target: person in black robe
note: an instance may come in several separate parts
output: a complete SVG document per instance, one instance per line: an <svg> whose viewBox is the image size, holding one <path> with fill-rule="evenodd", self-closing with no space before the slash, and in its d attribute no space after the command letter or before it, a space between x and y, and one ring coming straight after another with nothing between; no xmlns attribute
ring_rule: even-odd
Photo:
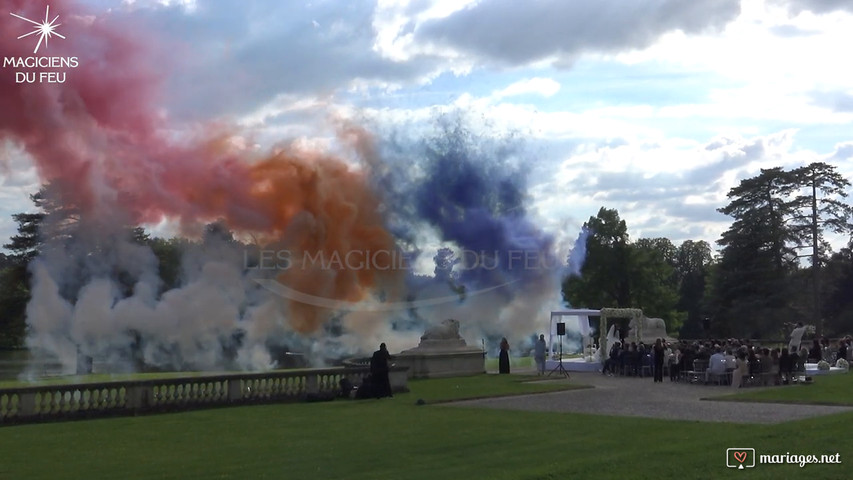
<svg viewBox="0 0 853 480"><path fill-rule="evenodd" d="M376 398L389 397L393 396L390 384L389 373L389 363L392 358L388 351L385 343L381 343L379 350L374 352L370 362L371 379L376 392Z"/></svg>
<svg viewBox="0 0 853 480"><path fill-rule="evenodd" d="M808 352L808 360L813 363L818 363L822 358L822 348L818 339L814 339L812 347Z"/></svg>
<svg viewBox="0 0 853 480"><path fill-rule="evenodd" d="M783 348L780 354L779 360L779 364L780 374L782 384L787 385L791 380L793 375L794 361L787 348Z"/></svg>
<svg viewBox="0 0 853 480"><path fill-rule="evenodd" d="M500 345L499 364L499 373L504 374L510 374L509 347L508 342L506 338L502 338Z"/></svg>
<svg viewBox="0 0 853 480"><path fill-rule="evenodd" d="M653 348L654 360L654 382L663 382L663 369L665 348L663 344L662 339L658 338L655 343Z"/></svg>

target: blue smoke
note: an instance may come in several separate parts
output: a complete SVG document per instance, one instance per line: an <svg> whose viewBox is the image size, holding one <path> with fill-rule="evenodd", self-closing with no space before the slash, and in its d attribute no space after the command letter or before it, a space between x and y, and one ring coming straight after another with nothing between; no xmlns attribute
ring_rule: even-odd
<svg viewBox="0 0 853 480"><path fill-rule="evenodd" d="M526 283L563 267L553 254L554 239L531 221L525 208L526 194L525 166L533 160L525 157L521 143L513 139L496 140L478 137L470 132L461 120L440 120L437 135L416 145L393 144L384 146L391 160L375 182L385 194L392 231L406 242L413 237L412 231L429 224L446 245L453 245L462 251L460 256L452 257L445 251L440 256L442 263L456 265L456 276L450 281L446 274L436 275L436 279L469 289L487 288L507 284L498 291L508 299L514 296L516 291L524 288Z"/></svg>
<svg viewBox="0 0 853 480"><path fill-rule="evenodd" d="M583 266L586 258L587 242L588 237L593 233L588 227L584 226L578 236L571 251L570 252L567 259L567 263L566 272L568 276L575 276L580 277Z"/></svg>

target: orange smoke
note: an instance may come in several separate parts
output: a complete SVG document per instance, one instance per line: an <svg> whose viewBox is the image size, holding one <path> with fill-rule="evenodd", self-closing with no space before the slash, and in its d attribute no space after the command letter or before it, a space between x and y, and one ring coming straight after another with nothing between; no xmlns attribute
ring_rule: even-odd
<svg viewBox="0 0 853 480"><path fill-rule="evenodd" d="M64 202L75 205L86 216L113 221L117 218L137 223L154 223L168 217L188 226L223 219L234 230L292 250L341 257L352 251L394 250L394 240L384 227L378 197L370 188L362 172L339 159L320 152L276 152L261 158L231 149L227 139L240 133L237 129L203 124L199 129L210 133L193 138L173 132L186 130L169 125L157 108L159 79L168 74L153 52L156 46L134 43L133 38L150 40L151 36L134 30L134 25L113 25L108 13L99 17L68 1L51 1L51 11L62 15L68 40L50 44L50 55L79 57L79 67L68 71L65 84L16 84L12 72L0 71L0 141L8 139L23 147L34 160L42 180L56 186ZM294 290L334 300L359 301L386 283L393 283L394 270L316 267L286 270L278 279ZM46 1L0 0L1 50L12 56L26 56L32 53L12 34L22 27L6 11L34 17L44 12ZM312 306L288 301L289 318L294 328L303 333L317 330L328 313ZM369 136L352 127L345 133L358 141L353 145L362 156L371 148Z"/></svg>
<svg viewBox="0 0 853 480"><path fill-rule="evenodd" d="M347 255L396 251L394 239L384 226L380 198L370 189L364 172L350 166L340 159L320 152L279 151L260 158L250 153L234 154L219 136L188 148L171 147L155 163L157 170L145 170L148 178L117 176L113 181L125 187L120 191L118 204L138 221L155 221L164 217L181 220L185 225L221 219L238 233L250 234L262 244L320 260L317 264L298 263L278 276L278 281L292 289L326 299L348 302L357 302L365 299L379 287L393 284L398 277L387 254L373 257L369 265L346 264ZM331 312L322 308L283 298L288 310L287 317L293 328L302 333L316 332ZM359 148L371 143L369 134L350 126L348 135L358 132ZM180 156L166 163L161 159Z"/></svg>
<svg viewBox="0 0 853 480"><path fill-rule="evenodd" d="M293 252L308 252L312 258L321 258L320 264L309 265L298 263L278 276L280 282L295 290L330 299L354 302L364 299L382 281L390 281L395 274L386 256L375 259L382 264L358 265L360 259L347 266L347 255L354 253L364 255L370 252L395 250L394 240L384 227L379 211L380 203L367 184L362 174L354 171L341 162L329 157L317 157L309 160L278 153L250 167L251 193L259 208L266 212L265 217L271 221L271 230L279 235L278 241ZM289 301L291 325L301 333L315 331L323 322L325 312L310 305ZM233 224L238 225L240 220L234 219Z"/></svg>

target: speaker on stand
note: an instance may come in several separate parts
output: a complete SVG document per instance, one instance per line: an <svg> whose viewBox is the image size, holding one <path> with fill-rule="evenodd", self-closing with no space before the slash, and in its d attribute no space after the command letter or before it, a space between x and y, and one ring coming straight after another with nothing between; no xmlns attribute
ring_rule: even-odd
<svg viewBox="0 0 853 480"><path fill-rule="evenodd" d="M563 375L567 378L571 377L570 376L567 370L564 368L562 360L562 344L563 336L565 336L565 322L557 322L557 334L559 338L559 354L558 365L547 375L550 376L556 372Z"/></svg>

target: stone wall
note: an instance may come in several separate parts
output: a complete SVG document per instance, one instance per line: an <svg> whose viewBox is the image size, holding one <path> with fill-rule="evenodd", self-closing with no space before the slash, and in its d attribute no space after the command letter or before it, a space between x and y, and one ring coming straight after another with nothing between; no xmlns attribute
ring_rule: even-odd
<svg viewBox="0 0 853 480"><path fill-rule="evenodd" d="M335 368L286 370L257 373L241 373L133 381L121 381L34 386L0 389L0 425L75 418L93 418L114 415L134 415L152 412L175 411L221 406L302 401L323 398L332 398L340 392L340 382L344 377L357 386L369 372L368 368L360 367L350 368ZM408 392L406 367L392 367L389 375L393 392Z"/></svg>

